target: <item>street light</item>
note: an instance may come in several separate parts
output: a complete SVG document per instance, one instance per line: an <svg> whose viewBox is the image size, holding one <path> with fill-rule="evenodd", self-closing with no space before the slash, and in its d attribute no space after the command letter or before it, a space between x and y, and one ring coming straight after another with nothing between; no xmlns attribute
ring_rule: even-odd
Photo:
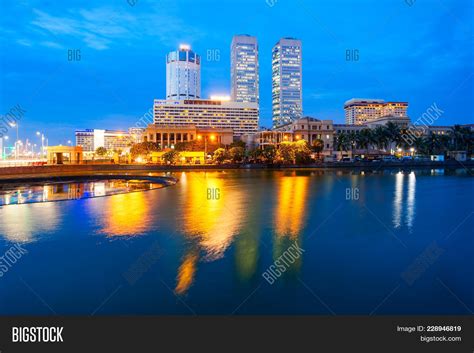
<svg viewBox="0 0 474 353"><path fill-rule="evenodd" d="M44 155L44 141L45 139L44 134L39 131L37 131L36 134L38 137L41 137L41 151L40 155L42 159Z"/></svg>

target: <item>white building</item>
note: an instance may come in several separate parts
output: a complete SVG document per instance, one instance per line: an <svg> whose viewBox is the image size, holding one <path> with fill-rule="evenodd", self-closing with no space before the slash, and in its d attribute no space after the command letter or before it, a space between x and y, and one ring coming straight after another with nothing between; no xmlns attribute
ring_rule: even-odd
<svg viewBox="0 0 474 353"><path fill-rule="evenodd" d="M381 99L367 99L353 98L345 102L344 106L345 114L345 123L351 125L362 125L386 116L405 118L407 117L408 102L386 102Z"/></svg>
<svg viewBox="0 0 474 353"><path fill-rule="evenodd" d="M302 50L301 41L293 38L283 38L273 47L272 56L272 100L273 122L273 127L287 124L302 117Z"/></svg>
<svg viewBox="0 0 474 353"><path fill-rule="evenodd" d="M177 126L186 126L193 125L200 129L209 127L222 129L231 128L235 137L246 133L256 132L258 128L259 114L258 103L245 103L219 99L167 100L154 99L154 124L158 125Z"/></svg>
<svg viewBox="0 0 474 353"><path fill-rule="evenodd" d="M193 99L200 98L201 92L200 69L201 60L200 56L192 51L188 45L180 45L179 50L168 53L166 60L166 95L167 99Z"/></svg>
<svg viewBox="0 0 474 353"><path fill-rule="evenodd" d="M237 35L233 37L231 45L231 99L236 102L242 102L259 103L259 75L258 52L258 47L257 38L249 35Z"/></svg>
<svg viewBox="0 0 474 353"><path fill-rule="evenodd" d="M124 150L129 148L130 136L127 132L123 131L110 130L92 129L88 129L84 130L75 130L76 146L81 146L84 152L94 152L99 147L104 147L108 150L113 151Z"/></svg>

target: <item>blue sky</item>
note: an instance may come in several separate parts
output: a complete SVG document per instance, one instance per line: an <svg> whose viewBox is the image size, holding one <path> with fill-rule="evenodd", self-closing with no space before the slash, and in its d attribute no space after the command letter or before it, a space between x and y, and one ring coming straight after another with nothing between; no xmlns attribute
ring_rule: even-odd
<svg viewBox="0 0 474 353"><path fill-rule="evenodd" d="M154 98L165 98L165 54L183 43L189 43L202 57L202 96L230 92L230 45L233 34L248 33L258 37L260 49L260 67L261 125L271 126L271 49L280 37L291 36L301 39L303 44L303 107L305 115L344 122L343 102L354 97L409 101L409 116L415 121L433 102L444 112L435 124L473 123L472 103L473 93L473 1L417 0L410 6L403 0L367 1L258 0L228 1L204 0L197 1L137 0L133 7L126 0L92 1L1 1L0 44L0 111L3 115L18 103L27 111L20 123L20 138L33 137L36 130L45 132L51 144L62 143L74 138L74 129L86 128L127 129L150 109ZM346 49L358 49L359 61L346 61ZM68 49L81 51L81 61L68 62Z"/></svg>

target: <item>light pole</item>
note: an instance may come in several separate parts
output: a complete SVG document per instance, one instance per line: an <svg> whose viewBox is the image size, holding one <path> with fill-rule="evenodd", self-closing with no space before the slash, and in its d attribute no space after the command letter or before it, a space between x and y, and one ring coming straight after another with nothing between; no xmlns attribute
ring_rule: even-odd
<svg viewBox="0 0 474 353"><path fill-rule="evenodd" d="M1 155L1 159L4 160L6 159L6 155L5 150L8 148L2 144L2 148L3 147L1 151L0 150ZM4 136L3 139L5 141L7 141L9 137L8 136Z"/></svg>
<svg viewBox="0 0 474 353"><path fill-rule="evenodd" d="M10 123L9 125L12 127L16 127L16 141L19 141L19 124L17 123ZM19 158L18 157L17 145L15 142L15 159Z"/></svg>

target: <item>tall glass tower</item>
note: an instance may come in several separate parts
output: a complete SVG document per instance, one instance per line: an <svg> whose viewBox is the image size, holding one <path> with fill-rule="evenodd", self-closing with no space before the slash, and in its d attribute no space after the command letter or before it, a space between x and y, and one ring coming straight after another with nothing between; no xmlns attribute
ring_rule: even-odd
<svg viewBox="0 0 474 353"><path fill-rule="evenodd" d="M200 68L201 60L200 56L191 50L190 46L186 45L180 45L179 50L170 52L166 57L166 98L178 100L183 99L193 99L200 98L201 93L200 80Z"/></svg>
<svg viewBox="0 0 474 353"><path fill-rule="evenodd" d="M237 35L233 37L231 45L231 100L238 102L244 102L259 103L259 76L258 53L258 47L257 38L249 35Z"/></svg>
<svg viewBox="0 0 474 353"><path fill-rule="evenodd" d="M272 56L272 101L273 127L277 127L289 123L302 117L302 50L301 41L293 38L283 38L273 47Z"/></svg>

